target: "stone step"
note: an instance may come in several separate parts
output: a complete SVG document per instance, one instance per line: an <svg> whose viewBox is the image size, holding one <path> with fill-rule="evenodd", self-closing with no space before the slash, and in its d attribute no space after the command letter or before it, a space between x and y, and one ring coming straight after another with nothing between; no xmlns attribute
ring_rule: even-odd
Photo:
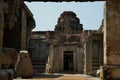
<svg viewBox="0 0 120 80"><path fill-rule="evenodd" d="M98 70L100 68L97 66L93 66L92 70Z"/></svg>
<svg viewBox="0 0 120 80"><path fill-rule="evenodd" d="M45 73L45 69L37 69L37 72L40 73Z"/></svg>
<svg viewBox="0 0 120 80"><path fill-rule="evenodd" d="M46 68L47 59L46 58L38 59L32 58L32 62L34 71L34 75L36 75L40 73L44 73Z"/></svg>
<svg viewBox="0 0 120 80"><path fill-rule="evenodd" d="M39 69L37 68L43 68L47 66L45 65L33 65L33 68Z"/></svg>
<svg viewBox="0 0 120 80"><path fill-rule="evenodd" d="M34 69L34 75L37 75L39 73L45 73L45 69Z"/></svg>
<svg viewBox="0 0 120 80"><path fill-rule="evenodd" d="M33 65L46 65L46 62L32 62Z"/></svg>
<svg viewBox="0 0 120 80"><path fill-rule="evenodd" d="M32 59L36 59L37 60L42 59L40 60L44 59L47 59L47 57L42 58L32 57L30 58Z"/></svg>
<svg viewBox="0 0 120 80"><path fill-rule="evenodd" d="M34 68L32 69L45 69L47 67L45 66L36 65L32 67Z"/></svg>
<svg viewBox="0 0 120 80"><path fill-rule="evenodd" d="M92 62L95 63L99 63L101 61L97 60L93 60Z"/></svg>
<svg viewBox="0 0 120 80"><path fill-rule="evenodd" d="M33 59L30 61L35 62L46 62L48 60L44 59L38 59L40 60L36 59Z"/></svg>
<svg viewBox="0 0 120 80"><path fill-rule="evenodd" d="M93 66L99 66L99 63L92 63Z"/></svg>

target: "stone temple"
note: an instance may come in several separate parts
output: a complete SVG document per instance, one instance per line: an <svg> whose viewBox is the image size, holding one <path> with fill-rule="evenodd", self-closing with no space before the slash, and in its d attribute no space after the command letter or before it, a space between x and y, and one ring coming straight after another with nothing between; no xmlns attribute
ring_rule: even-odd
<svg viewBox="0 0 120 80"><path fill-rule="evenodd" d="M55 27L54 31L41 31L33 32L30 40L28 49L31 54L30 54L33 64L33 66L36 72L35 73L47 72L50 73L65 72L69 71L73 72L77 72L81 74L84 73L88 74L92 74L92 71L96 70L100 69L99 68L103 63L103 41L102 39L103 35L102 31L86 31L88 30L83 31L83 26L80 22L80 20L73 11L64 11L60 16L58 19L57 25ZM88 39L90 38L91 40ZM88 65L89 63L89 67ZM88 58L85 58L86 57Z"/></svg>
<svg viewBox="0 0 120 80"><path fill-rule="evenodd" d="M75 72L79 74L85 74L93 76L99 76L101 80L120 80L120 0L0 0L0 80L12 80L17 77L27 78L32 77L38 74L43 73L73 73ZM74 12L70 11L64 11L60 16L57 23L54 27L54 31L33 31L32 33L32 29L36 27L32 12L29 9L24 2L25 1L39 1L48 2L46 1L59 2L66 1L68 2L73 1L82 2L86 2L91 1L89 2L100 1L105 1L104 10L103 20L102 21L99 29L97 30L84 30L84 27L80 20Z"/></svg>

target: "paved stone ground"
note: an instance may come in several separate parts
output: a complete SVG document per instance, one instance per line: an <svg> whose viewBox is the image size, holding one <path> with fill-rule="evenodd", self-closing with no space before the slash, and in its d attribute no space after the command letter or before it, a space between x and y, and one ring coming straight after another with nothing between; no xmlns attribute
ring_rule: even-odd
<svg viewBox="0 0 120 80"><path fill-rule="evenodd" d="M53 74L41 74L38 76L34 76L34 78L28 79L24 79L18 78L13 80L100 80L100 78L88 76L89 75L79 74L59 74L55 73Z"/></svg>

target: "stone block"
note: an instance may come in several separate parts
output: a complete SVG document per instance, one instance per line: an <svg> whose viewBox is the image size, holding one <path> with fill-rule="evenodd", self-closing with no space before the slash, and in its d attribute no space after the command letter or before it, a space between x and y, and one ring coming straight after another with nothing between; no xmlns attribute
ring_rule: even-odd
<svg viewBox="0 0 120 80"><path fill-rule="evenodd" d="M13 69L4 69L4 71L8 73L9 80L13 80L14 76L14 72Z"/></svg>
<svg viewBox="0 0 120 80"><path fill-rule="evenodd" d="M102 69L101 73L102 72L100 75L102 76L100 76L102 80L120 80L120 66L103 66Z"/></svg>
<svg viewBox="0 0 120 80"><path fill-rule="evenodd" d="M3 54L0 55L0 59L2 67L3 68L7 68L12 67L13 68L17 59L17 56L18 54L16 50L12 48L3 48Z"/></svg>
<svg viewBox="0 0 120 80"><path fill-rule="evenodd" d="M120 80L120 67L114 67L116 66L112 67L111 68L111 74L110 75L112 79L116 80Z"/></svg>
<svg viewBox="0 0 120 80"><path fill-rule="evenodd" d="M26 78L34 76L33 75L33 69L32 65L29 55L30 54L26 51L20 51L19 56L18 54L18 59L16 63L15 69L15 73L16 77L22 77Z"/></svg>
<svg viewBox="0 0 120 80"><path fill-rule="evenodd" d="M7 75L9 75L6 71L2 70L0 70L0 80L9 80L9 76Z"/></svg>

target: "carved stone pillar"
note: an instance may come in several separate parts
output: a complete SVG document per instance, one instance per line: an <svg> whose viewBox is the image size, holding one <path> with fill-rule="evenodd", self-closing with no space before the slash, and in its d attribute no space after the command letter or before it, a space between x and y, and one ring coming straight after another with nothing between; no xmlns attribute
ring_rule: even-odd
<svg viewBox="0 0 120 80"><path fill-rule="evenodd" d="M105 10L104 23L104 66L105 64L104 69L103 78L106 80L119 80L120 78L120 0L106 0Z"/></svg>
<svg viewBox="0 0 120 80"><path fill-rule="evenodd" d="M2 49L3 39L3 33L4 29L3 31L4 25L4 18L3 5L3 0L0 0L0 55L2 53Z"/></svg>
<svg viewBox="0 0 120 80"><path fill-rule="evenodd" d="M27 29L26 24L26 16L25 11L26 10L22 9L22 16L21 14L22 22L21 20L22 24L21 35L21 50L26 50L26 42L27 44L26 35L26 27Z"/></svg>

